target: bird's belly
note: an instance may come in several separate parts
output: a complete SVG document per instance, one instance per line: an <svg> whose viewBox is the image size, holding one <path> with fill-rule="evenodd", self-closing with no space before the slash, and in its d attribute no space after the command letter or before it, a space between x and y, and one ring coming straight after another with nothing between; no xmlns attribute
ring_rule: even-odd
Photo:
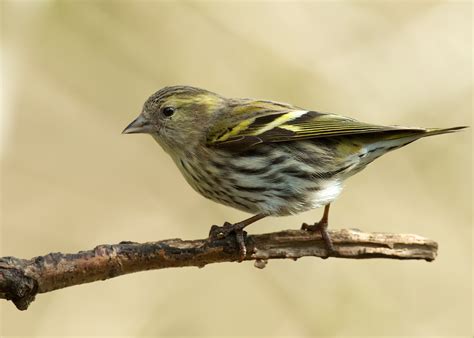
<svg viewBox="0 0 474 338"><path fill-rule="evenodd" d="M255 206L258 212L262 212L274 216L283 216L301 213L302 212L321 207L330 203L338 197L342 190L342 185L336 181L325 181L319 186L312 186L312 188L307 191L288 191L287 195L276 194L270 189L268 190L268 194L263 195L264 197Z"/></svg>
<svg viewBox="0 0 474 338"><path fill-rule="evenodd" d="M183 175L191 186L199 193L210 200L253 214L262 213L275 216L281 216L295 214L326 205L336 199L342 189L341 182L334 178L326 178L308 177L299 173L292 173L281 171L272 171L258 170L243 172L236 170L230 170L224 174L220 172L218 168L209 163L204 167L185 159L180 159L177 163Z"/></svg>
<svg viewBox="0 0 474 338"><path fill-rule="evenodd" d="M321 207L330 203L338 197L342 191L343 187L341 182L337 180L325 182L324 186L320 190L316 191L312 194L310 198L313 204L313 208Z"/></svg>

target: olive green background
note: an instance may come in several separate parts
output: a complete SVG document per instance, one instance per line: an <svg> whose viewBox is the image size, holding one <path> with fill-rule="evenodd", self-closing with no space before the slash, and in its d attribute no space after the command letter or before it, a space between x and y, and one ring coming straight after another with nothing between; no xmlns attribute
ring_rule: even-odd
<svg viewBox="0 0 474 338"><path fill-rule="evenodd" d="M2 1L2 106L1 155L2 167L1 254L27 258L53 251L73 252L123 240L148 241L170 238L203 238L211 225L242 220L249 215L213 203L199 196L189 187L168 157L150 136L119 134L139 112L146 97L165 85L186 84L202 87L227 96L273 99L316 110L339 113L368 122L414 126L447 127L472 124L472 6L470 2L246 2ZM354 227L369 231L416 233L439 241L439 256L432 264L422 261L315 259L270 262L264 270L255 269L252 263L217 264L205 267L150 271L39 295L28 311L19 313L10 302L1 301L1 335L201 335L301 336L384 335L472 335L472 133L471 129L461 133L424 139L380 159L347 182L345 191L331 209L330 227ZM322 210L316 210L295 216L262 220L248 229L252 233L299 227L301 223L319 219Z"/></svg>

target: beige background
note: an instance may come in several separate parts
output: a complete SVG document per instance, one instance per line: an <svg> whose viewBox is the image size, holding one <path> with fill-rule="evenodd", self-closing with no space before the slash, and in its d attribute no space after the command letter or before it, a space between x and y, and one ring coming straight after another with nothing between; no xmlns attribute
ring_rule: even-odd
<svg viewBox="0 0 474 338"><path fill-rule="evenodd" d="M204 87L227 96L254 97L285 101L307 108L338 113L375 123L446 127L472 124L472 10L470 2L444 3L424 2L319 2L279 3L56 1L2 2L2 86L3 96L1 142L2 169L1 254L28 258L53 251L73 252L123 240L146 241L177 237L204 238L211 224L242 220L246 214L209 202L191 190L166 154L148 136L119 134L138 113L149 94L166 85L186 84ZM27 312L18 312L11 303L1 302L1 334L6 335L344 335L472 335L472 130L461 133L426 139L386 156L347 182L345 191L332 208L331 227L357 227L369 231L404 232L421 234L439 241L439 256L434 263L379 260L306 259L271 263L262 272L249 263L146 272L40 295ZM254 233L297 227L304 221L319 220L321 209L296 216L264 220L248 229Z"/></svg>

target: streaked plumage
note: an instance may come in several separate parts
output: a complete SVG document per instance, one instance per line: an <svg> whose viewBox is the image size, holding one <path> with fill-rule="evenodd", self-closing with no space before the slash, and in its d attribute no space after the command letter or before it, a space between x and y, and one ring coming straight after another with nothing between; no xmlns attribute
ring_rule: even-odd
<svg viewBox="0 0 474 338"><path fill-rule="evenodd" d="M145 102L141 115L124 131L128 133L139 132L150 133L172 158L188 182L197 192L214 201L254 214L278 216L292 214L327 205L337 198L346 179L363 169L369 163L384 154L423 137L457 131L463 127L440 129L409 128L396 126L383 126L366 123L342 116L311 111L287 104L263 100L243 99L228 99L206 90L183 86L165 87L153 95Z"/></svg>

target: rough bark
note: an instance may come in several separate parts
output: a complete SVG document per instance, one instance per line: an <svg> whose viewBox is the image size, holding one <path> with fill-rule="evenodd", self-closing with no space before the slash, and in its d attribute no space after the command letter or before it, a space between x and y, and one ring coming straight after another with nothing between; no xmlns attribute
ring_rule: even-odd
<svg viewBox="0 0 474 338"><path fill-rule="evenodd" d="M227 238L210 243L206 240L189 240L173 239L145 243L123 242L112 245L100 245L93 249L72 254L52 253L30 259L7 257L0 258L0 298L11 300L19 310L26 310L38 293L44 293L70 286L107 279L126 274L145 270L192 266L201 267L213 263L239 261L239 252L234 238ZM331 230L329 233L337 251L328 257L360 259L373 258L434 260L437 253L437 243L417 235L409 234L365 233L358 230ZM248 236L246 240L247 252L246 260L253 260L256 267L263 268L269 259L294 259L309 256L327 258L328 254L319 233L314 233L298 230L289 230L279 232Z"/></svg>

